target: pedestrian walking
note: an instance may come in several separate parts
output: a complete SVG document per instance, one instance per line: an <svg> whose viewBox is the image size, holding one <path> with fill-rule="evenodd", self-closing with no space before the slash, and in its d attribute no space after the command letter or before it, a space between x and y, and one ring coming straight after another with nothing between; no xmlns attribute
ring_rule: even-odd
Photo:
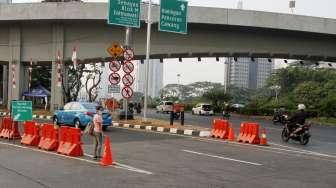
<svg viewBox="0 0 336 188"><path fill-rule="evenodd" d="M102 126L102 112L103 108L100 106L99 105L96 109L96 114L94 115L93 122L94 128L93 132L94 148L94 155L93 155L95 160L99 158L101 158L102 139L103 135Z"/></svg>

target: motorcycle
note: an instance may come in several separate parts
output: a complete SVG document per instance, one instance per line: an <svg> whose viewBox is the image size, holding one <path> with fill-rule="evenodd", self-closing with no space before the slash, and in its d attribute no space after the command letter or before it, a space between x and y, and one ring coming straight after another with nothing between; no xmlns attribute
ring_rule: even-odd
<svg viewBox="0 0 336 188"><path fill-rule="evenodd" d="M284 124L285 124L286 119L288 118L288 114L286 112L282 112L276 111L276 113L275 111L272 119L274 125L275 124L279 122L279 123Z"/></svg>
<svg viewBox="0 0 336 188"><path fill-rule="evenodd" d="M301 129L301 130L296 133L295 135L291 136L291 133L295 130L290 130L289 126L288 128L288 123L287 121L284 125L284 129L283 129L281 137L284 142L288 142L291 139L300 142L301 145L305 145L308 144L310 137L311 137L310 132L309 130L311 126L310 124L300 125L298 124Z"/></svg>
<svg viewBox="0 0 336 188"><path fill-rule="evenodd" d="M231 115L230 114L228 111L223 111L223 119L225 120L229 120Z"/></svg>

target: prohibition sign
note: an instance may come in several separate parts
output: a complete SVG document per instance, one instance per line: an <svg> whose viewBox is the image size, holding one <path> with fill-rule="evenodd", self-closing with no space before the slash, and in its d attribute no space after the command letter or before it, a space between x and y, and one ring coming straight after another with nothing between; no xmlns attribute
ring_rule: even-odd
<svg viewBox="0 0 336 188"><path fill-rule="evenodd" d="M125 74L122 79L123 84L126 86L131 86L133 84L134 80L133 76L132 78L132 75L129 74Z"/></svg>
<svg viewBox="0 0 336 188"><path fill-rule="evenodd" d="M114 72L118 72L119 71L121 67L121 63L118 61L114 61L110 62L109 66L110 70Z"/></svg>
<svg viewBox="0 0 336 188"><path fill-rule="evenodd" d="M128 99L132 97L133 95L133 90L129 87L127 86L123 88L122 91L122 96L126 99Z"/></svg>
<svg viewBox="0 0 336 188"><path fill-rule="evenodd" d="M109 80L112 85L116 85L119 84L121 79L119 74L117 73L112 73L111 75L110 73Z"/></svg>
<svg viewBox="0 0 336 188"><path fill-rule="evenodd" d="M128 61L126 61L125 63L124 61L123 69L126 74L128 74L132 72L133 72L134 68L134 66L132 62Z"/></svg>
<svg viewBox="0 0 336 188"><path fill-rule="evenodd" d="M129 61L133 59L134 57L134 51L131 49L126 49L123 54L125 59Z"/></svg>

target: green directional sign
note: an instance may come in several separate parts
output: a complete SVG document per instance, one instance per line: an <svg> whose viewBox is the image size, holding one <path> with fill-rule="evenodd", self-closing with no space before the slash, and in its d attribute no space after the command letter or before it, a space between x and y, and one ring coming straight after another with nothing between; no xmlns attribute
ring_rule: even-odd
<svg viewBox="0 0 336 188"><path fill-rule="evenodd" d="M32 101L12 101L11 104L12 107L11 114L14 121L23 121L32 120Z"/></svg>
<svg viewBox="0 0 336 188"><path fill-rule="evenodd" d="M178 33L187 34L187 18L188 2L183 0L161 0L160 7L160 17L159 30L162 31Z"/></svg>
<svg viewBox="0 0 336 188"><path fill-rule="evenodd" d="M108 14L108 24L118 25L122 26L139 28L140 26L140 1L142 0L109 0L109 4L108 9L109 7Z"/></svg>

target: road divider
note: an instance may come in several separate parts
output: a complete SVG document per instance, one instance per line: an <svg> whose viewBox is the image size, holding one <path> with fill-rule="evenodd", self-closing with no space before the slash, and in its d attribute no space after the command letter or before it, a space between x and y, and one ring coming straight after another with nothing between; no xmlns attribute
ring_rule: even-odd
<svg viewBox="0 0 336 188"><path fill-rule="evenodd" d="M59 141L58 133L58 129L53 126L55 125L51 124L43 124L41 128L41 137L40 141L38 145L39 148L42 149L50 151L56 151L58 147Z"/></svg>
<svg viewBox="0 0 336 188"><path fill-rule="evenodd" d="M262 139L260 139L259 135L259 131L260 127L258 123L250 122L242 122L240 127L240 131L237 140L239 142L253 144L259 144L265 146L267 146L266 130L264 128L262 134ZM229 121L221 119L214 119L213 122L213 126L211 132L211 137L215 138L226 139L229 141L235 141L235 137L234 130L232 125Z"/></svg>
<svg viewBox="0 0 336 188"><path fill-rule="evenodd" d="M81 140L81 130L78 128L69 127L65 126L61 126L60 129L59 145L57 151L57 153L59 153L67 155L76 157L83 156L83 152Z"/></svg>
<svg viewBox="0 0 336 188"><path fill-rule="evenodd" d="M21 136L18 129L18 123L17 121L13 121L11 117L7 116L6 118L6 115L3 119L3 125L2 129L0 133L0 138L13 139L21 139Z"/></svg>
<svg viewBox="0 0 336 188"><path fill-rule="evenodd" d="M30 146L38 146L40 140L39 127L37 123L32 121L27 121L23 123L24 129L24 134L22 135L21 144L27 145Z"/></svg>

